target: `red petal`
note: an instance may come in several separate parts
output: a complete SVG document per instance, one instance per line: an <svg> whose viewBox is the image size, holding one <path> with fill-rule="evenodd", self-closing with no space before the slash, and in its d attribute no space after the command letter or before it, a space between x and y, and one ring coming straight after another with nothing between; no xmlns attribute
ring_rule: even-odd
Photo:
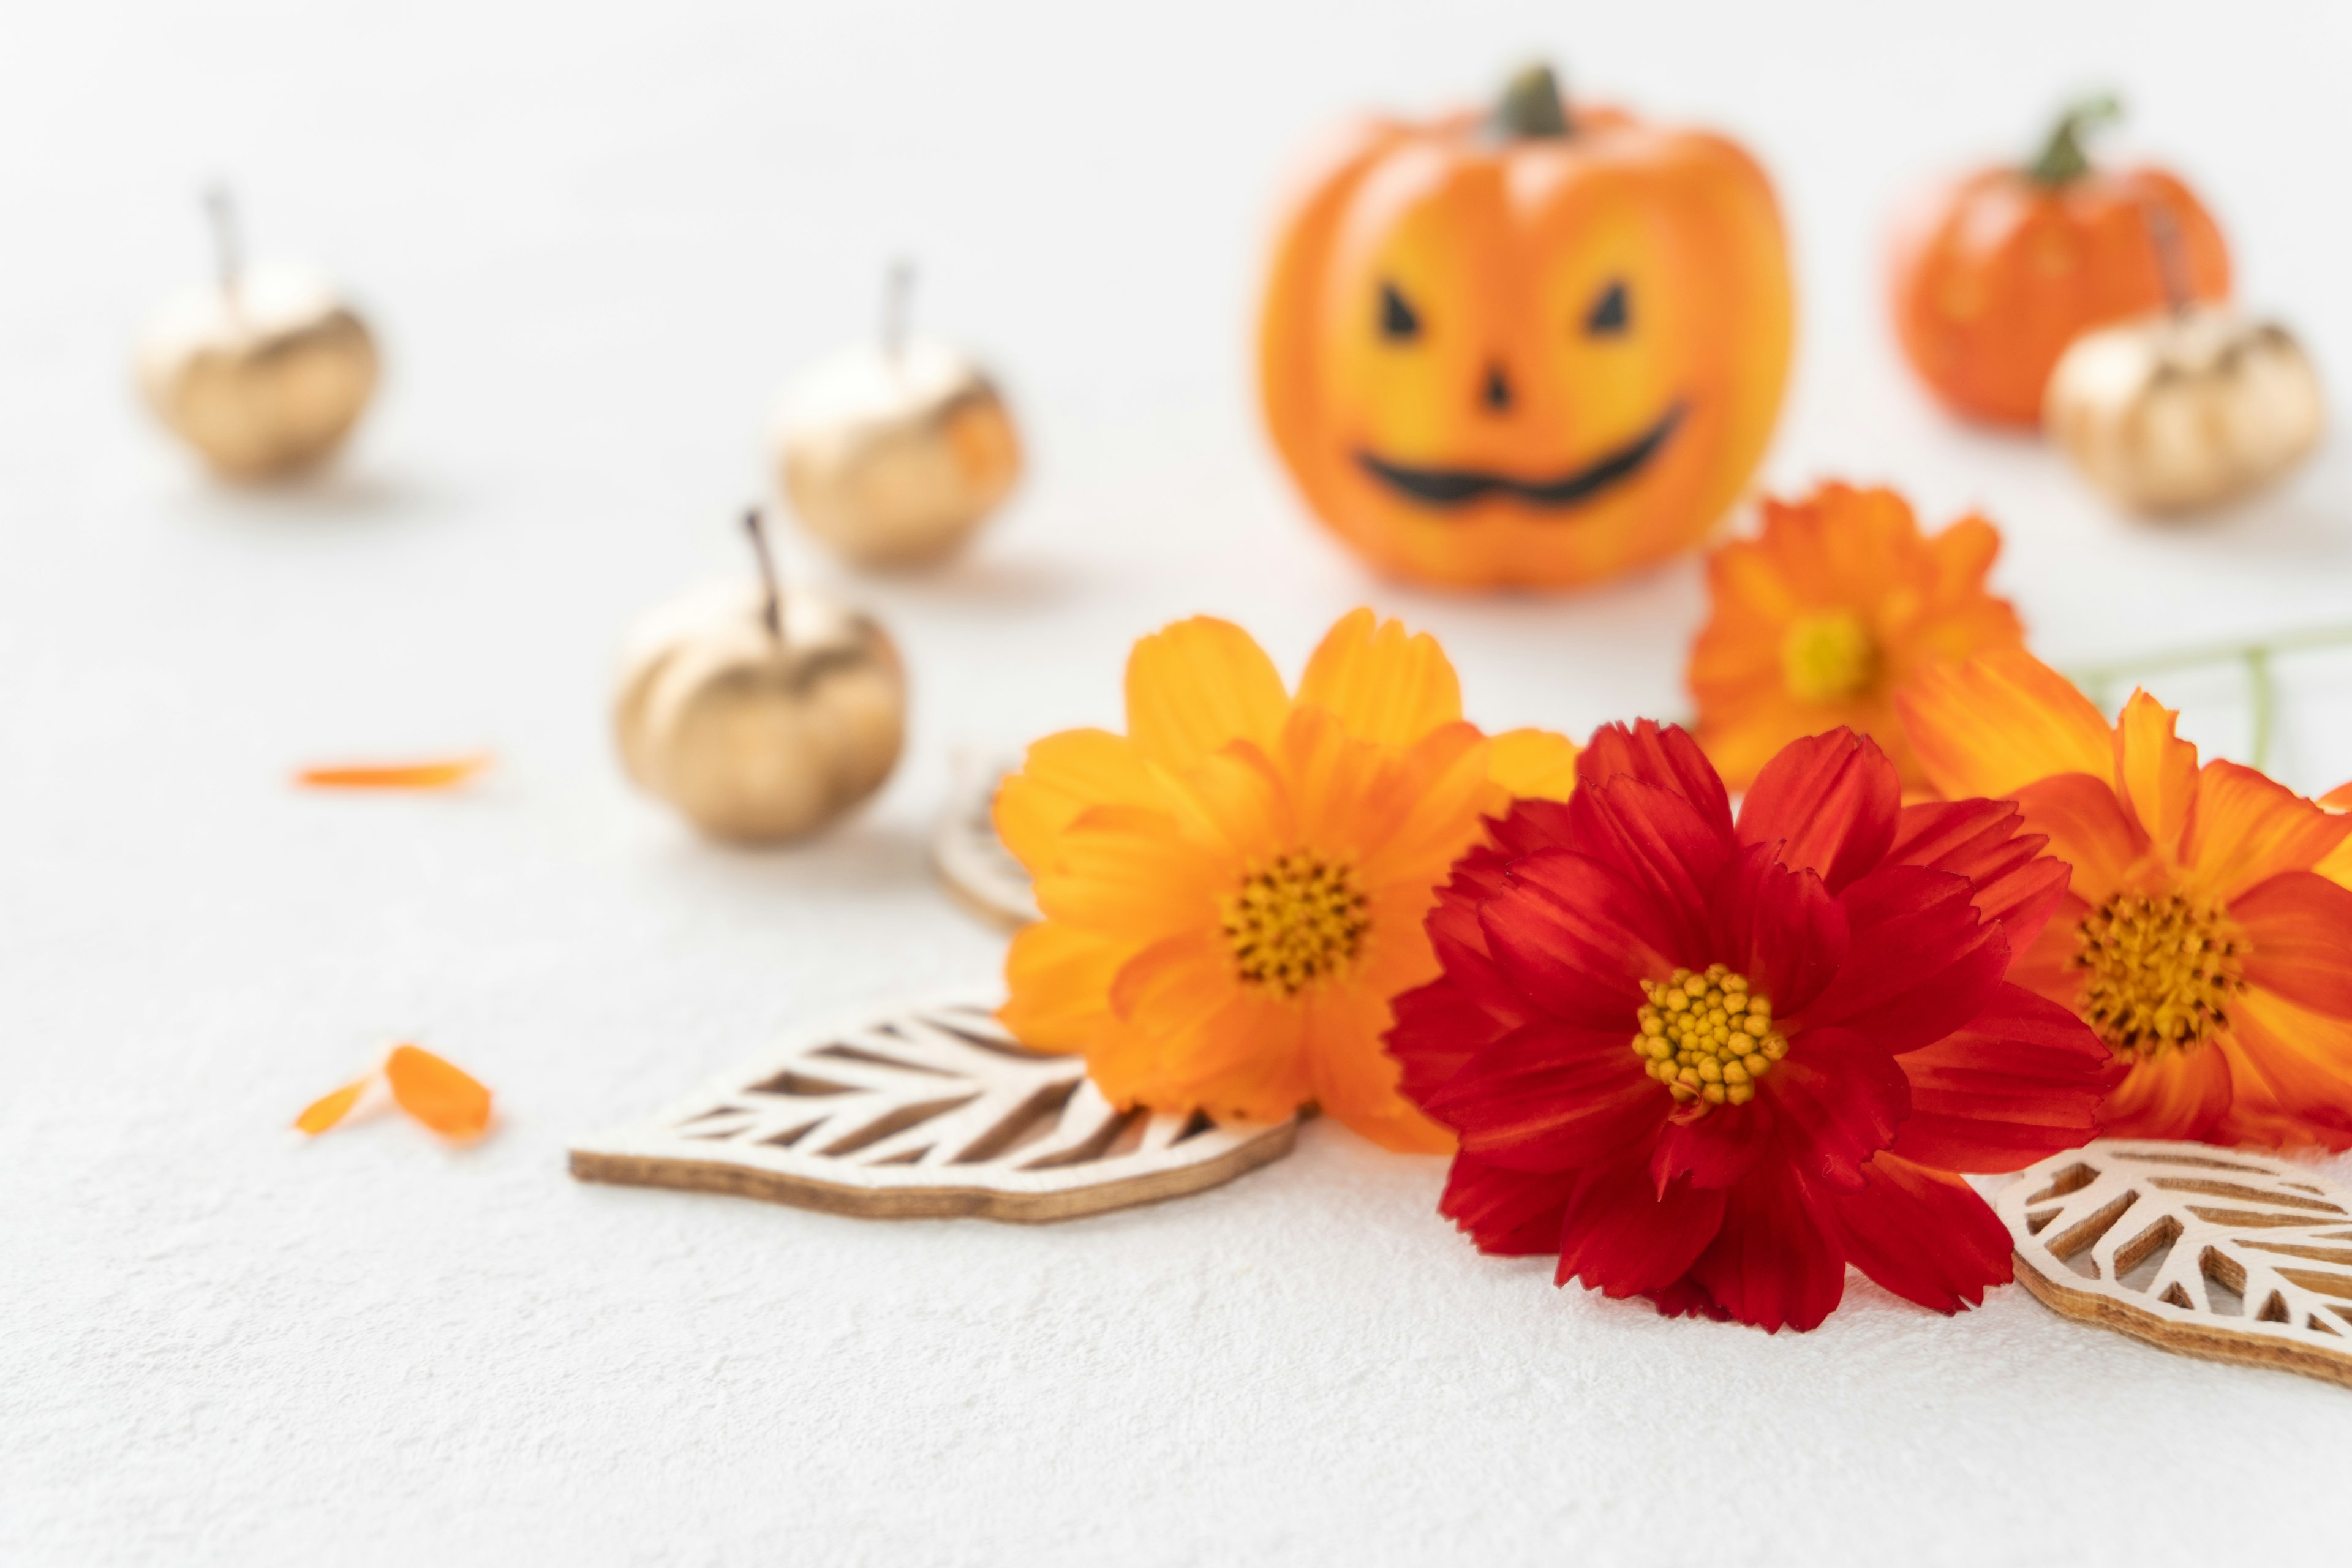
<svg viewBox="0 0 2352 1568"><path fill-rule="evenodd" d="M1769 1100L1761 1098L1744 1107L1725 1106L1707 1112L1667 1120L1652 1152L1650 1168L1654 1188L1661 1190L1679 1179L1705 1187L1728 1187L1745 1176L1774 1145L1780 1121Z"/></svg>
<svg viewBox="0 0 2352 1568"><path fill-rule="evenodd" d="M1528 1171L1562 1171L1608 1157L1654 1131L1670 1100L1643 1072L1630 1047L1631 1032L1604 1034L1546 1021L1517 1031L1482 1049L1430 1096L1424 1109L1459 1133L1463 1149L1496 1164Z"/></svg>
<svg viewBox="0 0 2352 1568"><path fill-rule="evenodd" d="M1662 1289L1649 1294L1660 1315L1670 1318L1688 1317L1704 1318L1718 1321L1728 1321L1732 1315L1714 1300L1702 1286L1686 1277Z"/></svg>
<svg viewBox="0 0 2352 1568"><path fill-rule="evenodd" d="M1481 1252L1505 1256L1548 1255L1559 1250L1564 1213L1578 1180L1578 1172L1532 1173L1499 1167L1468 1154L1455 1154L1439 1205L1439 1212L1471 1236Z"/></svg>
<svg viewBox="0 0 2352 1568"><path fill-rule="evenodd" d="M1505 860L1550 848L1572 847L1568 803L1541 798L1522 798L1515 801L1503 817L1488 819L1486 831L1500 858Z"/></svg>
<svg viewBox="0 0 2352 1568"><path fill-rule="evenodd" d="M1984 1289L2011 1280L2011 1241L2006 1227L1981 1198L1959 1179L1932 1172L1884 1153L1865 1169L1865 1184L1858 1191L1835 1194L1829 1199L1846 1258L1885 1289L1927 1308L1948 1314L1981 1304Z"/></svg>
<svg viewBox="0 0 2352 1568"><path fill-rule="evenodd" d="M1796 1173L1769 1159L1746 1181L1730 1190L1721 1230L1692 1267L1690 1279L1737 1321L1774 1331L1785 1325L1802 1331L1815 1327L1835 1308L1843 1292L1844 1258Z"/></svg>
<svg viewBox="0 0 2352 1568"><path fill-rule="evenodd" d="M2229 913L2249 940L2243 974L2252 984L2274 992L2300 1006L2339 1017L2352 1016L2352 891L2312 871L2283 872L2257 885L2230 904Z"/></svg>
<svg viewBox="0 0 2352 1568"><path fill-rule="evenodd" d="M1843 728L1790 742L1762 769L1742 803L1737 828L1741 844L1779 845L1777 858L1789 868L1816 870L1834 894L1877 865L1894 841L1902 791L1897 772L1875 743Z"/></svg>
<svg viewBox="0 0 2352 1568"><path fill-rule="evenodd" d="M1642 719L1632 730L1617 723L1600 728L1577 760L1580 783L1589 787L1624 774L1679 795L1693 804L1708 823L1718 825L1721 837L1730 837L1732 818L1726 787L1696 742L1682 728Z"/></svg>
<svg viewBox="0 0 2352 1568"><path fill-rule="evenodd" d="M1571 1277L1613 1299L1663 1290L1683 1276L1717 1232L1726 1205L1724 1191L1677 1184L1661 1194L1640 1160L1629 1160L1587 1168L1576 1185L1557 1238L1561 1256L1555 1280L1563 1286Z"/></svg>
<svg viewBox="0 0 2352 1568"><path fill-rule="evenodd" d="M1782 1142L1790 1159L1805 1174L1849 1190L1860 1184L1862 1167L1878 1152L1889 1146L1910 1109L1909 1086L1901 1064L1865 1036L1844 1027L1807 1028L1792 1039L1789 1054L1760 1083L1758 1101L1769 1100L1783 1122Z"/></svg>
<svg viewBox="0 0 2352 1568"><path fill-rule="evenodd" d="M1886 866L1853 885L1842 900L1851 943L1834 980L1800 1017L1782 1013L1792 1027L1839 1025L1865 1034L1882 1049L1897 1054L1929 1044L1970 1021L1990 1002L2010 966L2011 952L1999 927L1981 921L1971 900L1972 886L1965 878L1910 866Z"/></svg>
<svg viewBox="0 0 2352 1568"><path fill-rule="evenodd" d="M1753 988L1769 998L1780 1016L1788 1017L1811 1002L1832 979L1844 959L1849 942L1844 912L1815 871L1785 869L1773 862L1770 847L1750 846L1739 852L1715 889L1711 903L1710 952L1748 979Z"/></svg>
<svg viewBox="0 0 2352 1568"><path fill-rule="evenodd" d="M1478 1051L1522 1025L1534 1021L1533 1014L1515 1018L1499 1017L1483 1000L1448 976L1401 994L1391 1002L1395 1022L1384 1039L1388 1054L1401 1065L1400 1089L1407 1097L1422 1106Z"/></svg>
<svg viewBox="0 0 2352 1568"><path fill-rule="evenodd" d="M1620 873L1595 859L1564 851L1549 851L1513 862L1509 890L1481 904L1479 915L1488 947L1503 977L1533 1004L1555 1017L1591 1027L1622 1028L1629 1043L1643 998L1637 981L1645 976L1663 976L1674 967L1672 940L1657 907Z"/></svg>
<svg viewBox="0 0 2352 1568"><path fill-rule="evenodd" d="M2101 1132L2097 1104L2123 1070L2102 1044L2071 1010L2013 984L2003 984L1991 1003L1967 1026L1900 1059L1909 1083L1911 1110L1892 1147L1903 1159L1948 1171L2000 1172L2018 1170L2050 1153L2086 1142Z"/></svg>
<svg viewBox="0 0 2352 1568"><path fill-rule="evenodd" d="M1903 809L1888 862L1918 866L1968 877L1976 884L1975 903L1982 917L2000 924L2013 952L2021 952L2031 947L2068 888L2070 867L2058 858L2045 853L2047 837L2025 831L2021 809L2012 801L1967 800L1921 803Z"/></svg>
<svg viewBox="0 0 2352 1568"><path fill-rule="evenodd" d="M1729 837L1682 795L1632 778L1621 777L1579 789L1569 805L1578 849L1619 869L1655 904L1672 934L1670 950L1685 963L1704 951L1707 892L1717 881L1733 847Z"/></svg>

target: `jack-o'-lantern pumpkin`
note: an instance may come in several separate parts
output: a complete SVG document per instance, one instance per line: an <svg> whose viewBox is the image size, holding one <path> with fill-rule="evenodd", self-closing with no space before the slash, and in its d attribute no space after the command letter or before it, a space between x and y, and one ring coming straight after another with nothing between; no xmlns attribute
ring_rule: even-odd
<svg viewBox="0 0 2352 1568"><path fill-rule="evenodd" d="M1538 66L1515 79L1496 113L1460 112L1426 123L1381 120L1353 129L1309 180L1280 230L1260 321L1260 392L1274 443L1316 514L1384 572L1458 586L1580 585L1695 544L1739 494L1764 450L1780 406L1792 342L1791 289L1783 232L1769 180L1743 150L1716 134L1649 127L1620 110L1563 104L1550 71Z"/></svg>
<svg viewBox="0 0 2352 1568"><path fill-rule="evenodd" d="M2040 424L2050 374L2071 342L2084 332L2164 308L2177 293L2186 300L2225 301L2231 291L2231 261L2219 226L2187 184L2158 167L2101 169L2090 161L2082 144L2089 129L2121 113L2116 100L2101 97L2068 109L2031 165L1981 168L1924 195L1896 224L1892 270L1892 305L1901 344L1913 368L1951 410L1971 418L2022 426ZM2178 234L2171 280L2159 232Z"/></svg>

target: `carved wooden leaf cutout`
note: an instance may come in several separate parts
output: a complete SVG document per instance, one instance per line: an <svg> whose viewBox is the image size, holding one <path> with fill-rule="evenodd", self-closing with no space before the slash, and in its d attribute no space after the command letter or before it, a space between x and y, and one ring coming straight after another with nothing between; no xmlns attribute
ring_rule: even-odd
<svg viewBox="0 0 2352 1568"><path fill-rule="evenodd" d="M2053 1309L2189 1354L2288 1369L2352 1385L2352 1192L2307 1166L2235 1150L2194 1143L2104 1140L2044 1160L2017 1177L1994 1204L2014 1239L2020 1280Z"/></svg>
<svg viewBox="0 0 2352 1568"><path fill-rule="evenodd" d="M1028 873L1003 845L996 830L992 811L994 797L1002 780L1018 765L1018 758L971 748L960 749L953 759L948 801L932 836L931 852L934 869L951 894L971 911L1003 928L1016 929L1040 919Z"/></svg>
<svg viewBox="0 0 2352 1568"><path fill-rule="evenodd" d="M980 1216L1018 1222L1051 1221L1172 1197L1213 1186L1290 1152L1297 1122L1223 1124L1202 1114L1181 1116L1115 1110L1087 1078L1081 1058L1033 1053L1015 1043L985 1007L960 1004L886 1011L848 1027L810 1033L761 1057L648 1120L572 1144L571 1173L583 1180L709 1190L872 1217Z"/></svg>

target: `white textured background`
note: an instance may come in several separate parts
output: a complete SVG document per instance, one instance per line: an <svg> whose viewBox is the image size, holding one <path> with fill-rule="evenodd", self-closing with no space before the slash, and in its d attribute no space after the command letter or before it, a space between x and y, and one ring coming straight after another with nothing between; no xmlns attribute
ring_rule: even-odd
<svg viewBox="0 0 2352 1568"><path fill-rule="evenodd" d="M2011 541L1999 579L2059 661L2352 616L2352 444L2218 526L2149 532L2102 511L2037 444L1958 433L1932 414L1895 365L1875 291L1884 214L1911 181L1980 153L2023 153L2065 92L2115 83L2136 110L2121 145L2158 149L2207 190L2236 242L2245 295L2289 314L2352 404L2347 22L2342 7L1990 5L31 5L0 21L0 1562L29 1563L997 1562L2256 1563L2340 1555L2352 1394L2313 1382L2180 1360L2053 1317L2014 1289L1951 1322L1853 1283L1846 1310L1809 1337L1676 1322L1549 1287L1544 1265L1482 1260L1432 1214L1441 1164L1385 1155L1321 1123L1289 1161L1200 1199L1053 1229L857 1222L716 1198L574 1185L563 1140L659 1105L784 1026L898 993L992 984L1000 946L929 886L919 847L953 744L1114 718L1118 659L1134 635L1195 609L1242 618L1293 668L1329 617L1366 598L1446 637L1480 721L1563 726L1679 709L1680 653L1702 610L1688 564L1579 601L1439 600L1370 582L1305 522L1254 430L1245 342L1256 261L1285 160L1321 124L1360 103L1430 108L1548 50L1572 88L1738 132L1777 174L1796 237L1803 314L1799 374L1767 479L1893 479L1936 521L1981 504ZM813 848L756 857L709 849L625 790L607 752L603 682L622 626L655 596L740 563L729 514L756 488L762 410L789 370L869 327L887 257L920 258L919 319L996 361L1031 433L1033 479L976 555L928 582L854 585L897 629L919 682L911 752L876 809ZM341 471L294 494L219 494L146 427L127 390L128 347L149 304L206 267L194 193L221 175L242 194L257 252L313 258L349 281L388 342L388 393ZM504 1125L466 1153L390 1120L299 1147L285 1120L393 1040L415 1037L495 1086ZM299 761L485 745L505 761L475 795L412 801L302 797L282 782ZM2283 774L2308 789L2352 775L2352 659L2295 661ZM2225 678L2167 684L2209 746L2242 746L2245 713Z"/></svg>

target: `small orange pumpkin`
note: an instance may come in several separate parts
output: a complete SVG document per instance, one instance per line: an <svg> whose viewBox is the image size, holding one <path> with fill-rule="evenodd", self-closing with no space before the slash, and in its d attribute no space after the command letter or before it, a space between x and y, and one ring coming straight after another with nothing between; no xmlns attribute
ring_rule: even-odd
<svg viewBox="0 0 2352 1568"><path fill-rule="evenodd" d="M1650 127L1614 109L1563 106L1550 71L1538 66L1516 78L1496 113L1459 112L1426 123L1376 120L1351 130L1306 184L1280 229L1260 320L1260 384L1265 420L1285 464L1318 516L1381 570L1458 586L1583 584L1693 545L1737 498L1764 450L1780 406L1792 342L1791 289L1783 233L1769 182L1747 153L1716 134Z"/></svg>
<svg viewBox="0 0 2352 1568"><path fill-rule="evenodd" d="M2231 291L2231 267L2223 235L2194 194L2174 175L2154 166L2105 171L2091 164L2081 145L2086 130L2120 113L2115 100L2102 98L2069 109L2032 165L1982 168L1927 194L1897 226L1892 272L1893 310L1908 362L1948 406L1965 416L2023 426L2039 426L2049 374L2069 344L2085 331L2165 307L2176 300L2224 300ZM2178 276L2168 281L2160 226L2168 219L2177 237Z"/></svg>

